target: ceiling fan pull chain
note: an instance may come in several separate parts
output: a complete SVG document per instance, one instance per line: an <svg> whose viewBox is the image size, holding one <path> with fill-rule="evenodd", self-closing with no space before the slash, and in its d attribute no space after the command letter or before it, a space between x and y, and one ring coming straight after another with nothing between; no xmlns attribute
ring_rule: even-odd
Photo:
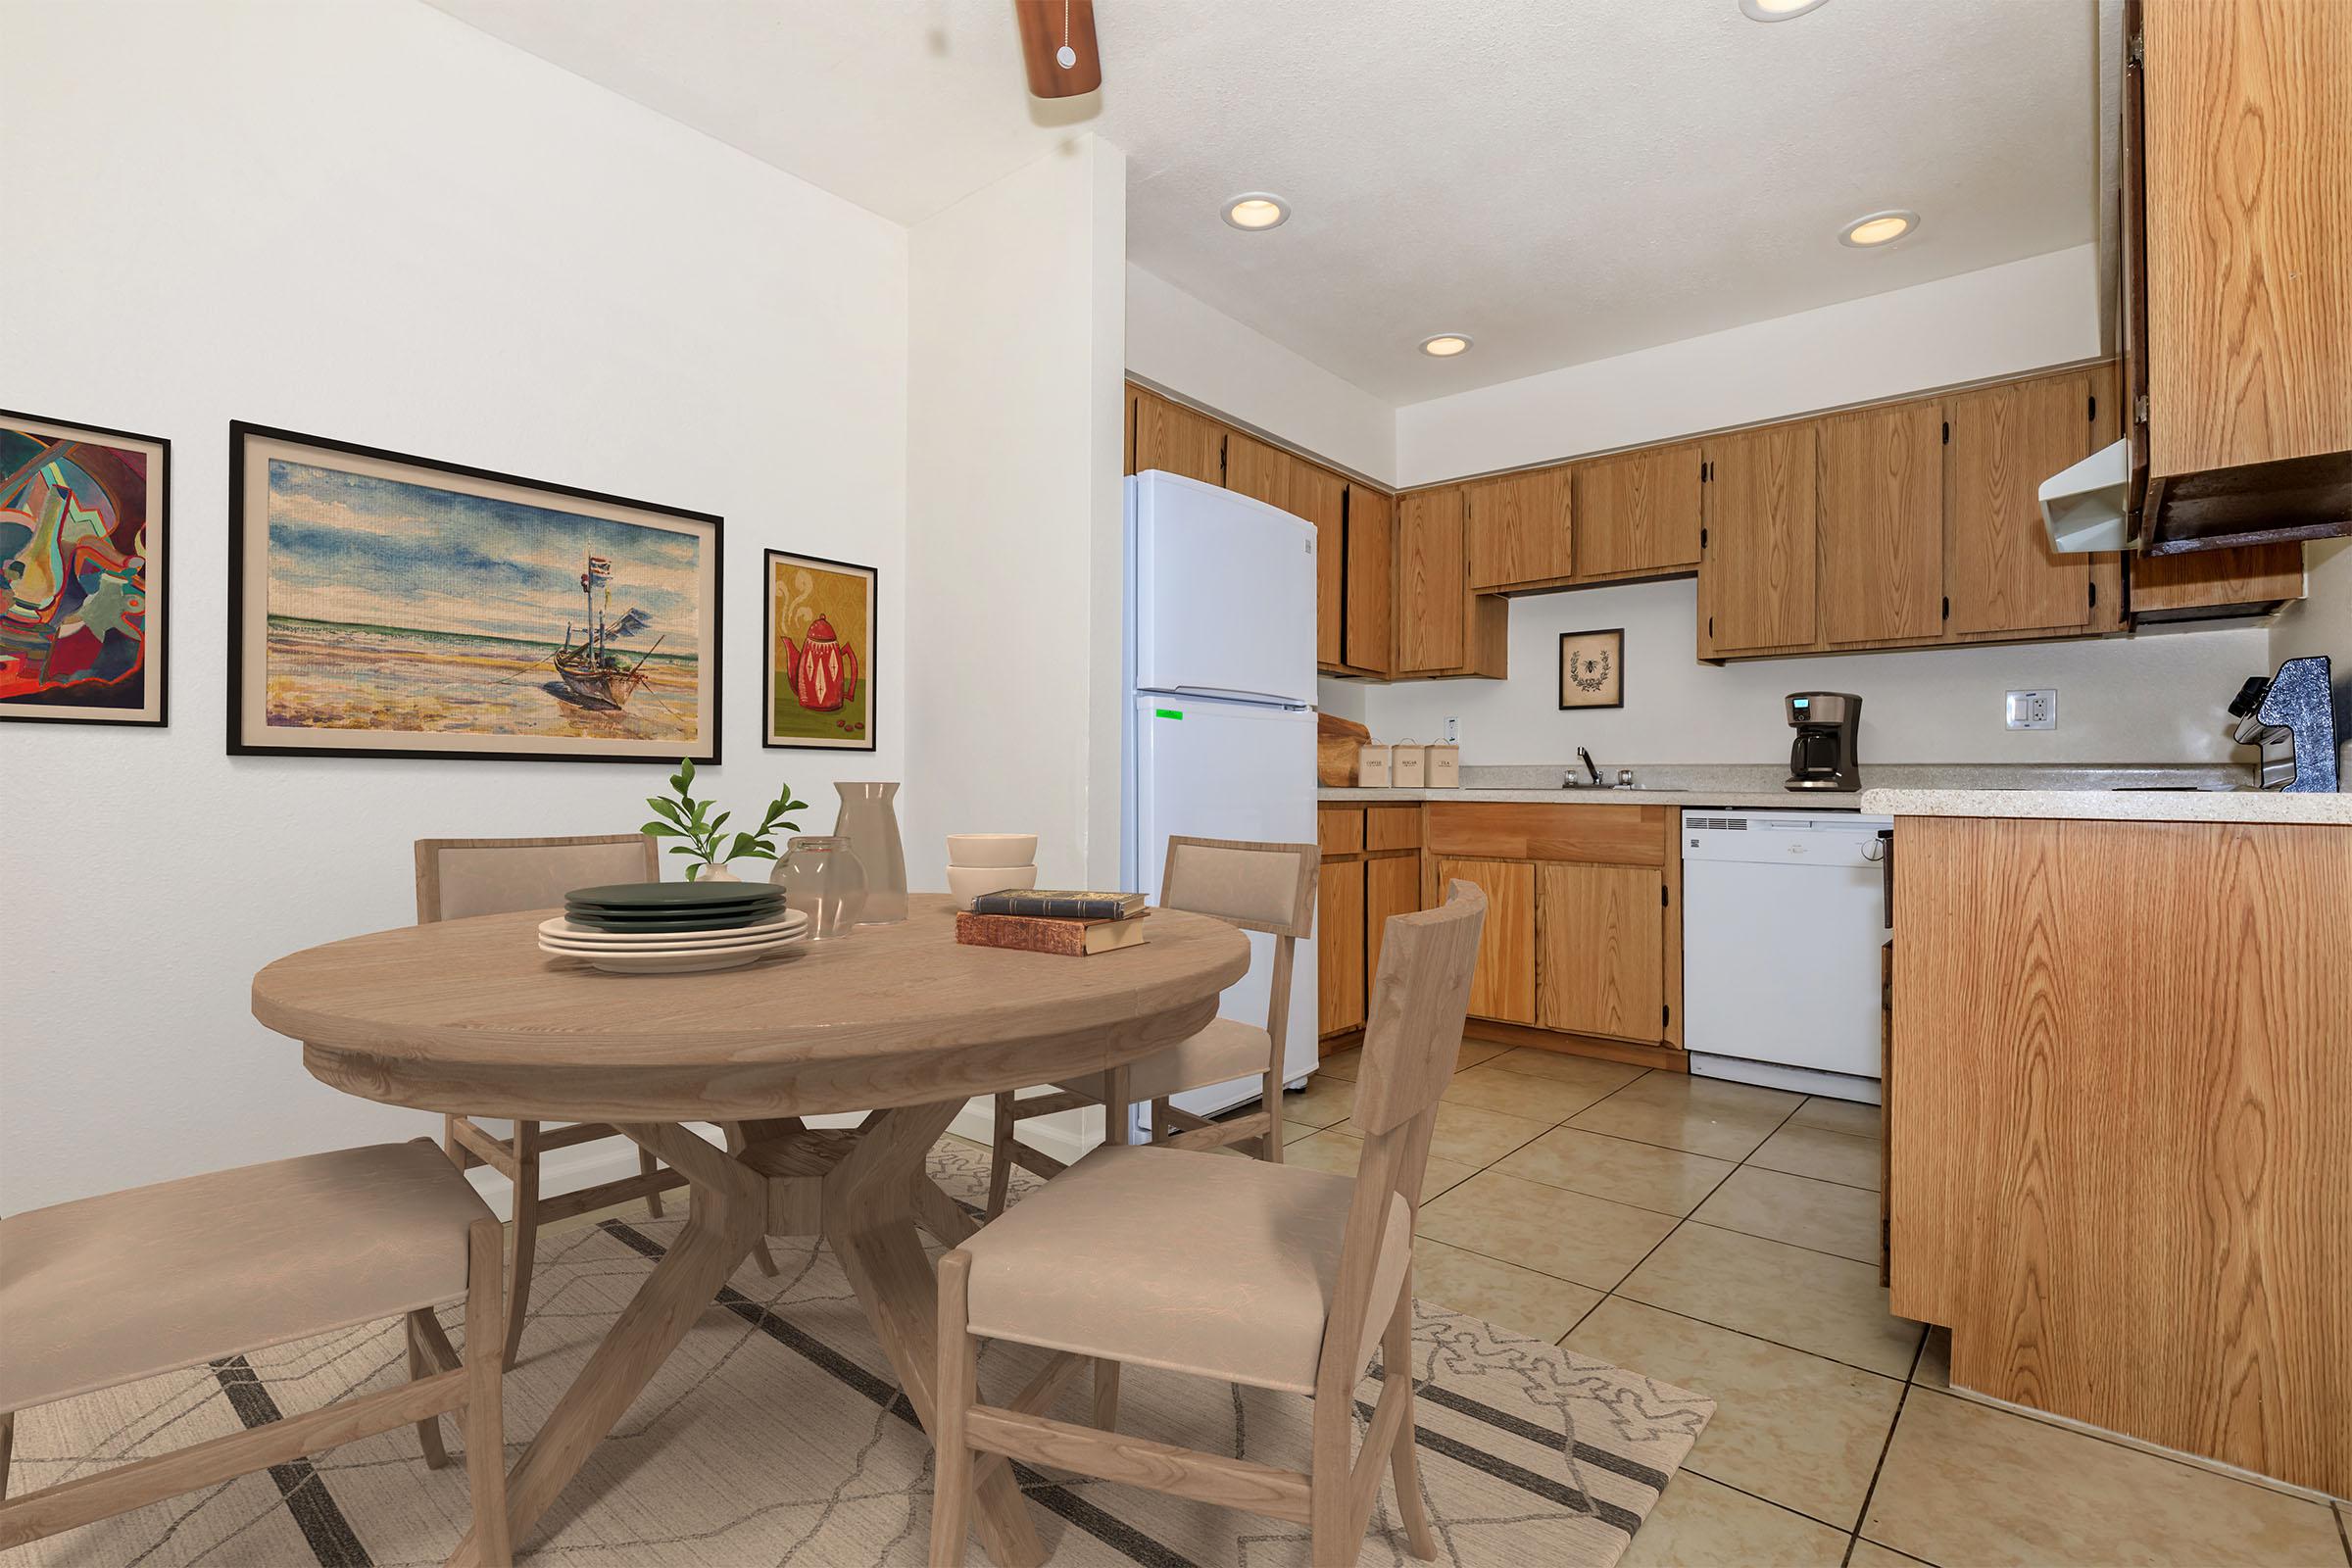
<svg viewBox="0 0 2352 1568"><path fill-rule="evenodd" d="M1055 57L1058 65L1065 71L1074 68L1077 62L1076 52L1069 42L1071 30L1070 25L1071 0L1064 0L1064 13L1063 41L1057 50Z"/></svg>

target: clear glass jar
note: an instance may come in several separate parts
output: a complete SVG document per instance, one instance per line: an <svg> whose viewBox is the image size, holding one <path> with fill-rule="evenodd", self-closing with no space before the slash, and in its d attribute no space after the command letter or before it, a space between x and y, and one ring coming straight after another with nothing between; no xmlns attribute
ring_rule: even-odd
<svg viewBox="0 0 2352 1568"><path fill-rule="evenodd" d="M787 854L770 874L770 882L785 889L788 908L805 912L809 918L809 940L822 942L847 936L860 915L865 902L866 873L846 838L838 836L799 836L789 839Z"/></svg>

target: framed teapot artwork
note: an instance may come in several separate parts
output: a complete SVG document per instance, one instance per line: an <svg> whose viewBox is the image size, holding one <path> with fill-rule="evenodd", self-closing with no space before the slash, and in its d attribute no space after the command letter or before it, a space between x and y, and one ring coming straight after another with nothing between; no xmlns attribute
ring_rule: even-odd
<svg viewBox="0 0 2352 1568"><path fill-rule="evenodd" d="M875 749L873 679L877 618L877 573L872 567L768 549L764 556L766 661L763 745L768 747L870 751Z"/></svg>

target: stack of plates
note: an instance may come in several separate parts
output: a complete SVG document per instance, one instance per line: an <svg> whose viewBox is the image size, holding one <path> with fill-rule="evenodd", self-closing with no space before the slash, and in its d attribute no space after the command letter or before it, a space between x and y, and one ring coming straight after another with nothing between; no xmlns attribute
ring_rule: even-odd
<svg viewBox="0 0 2352 1568"><path fill-rule="evenodd" d="M539 928L541 951L586 961L597 968L619 973L675 973L726 968L750 963L807 937L807 914L786 909L782 891L768 885L725 882L626 884L579 889L566 896L566 915L543 922Z"/></svg>

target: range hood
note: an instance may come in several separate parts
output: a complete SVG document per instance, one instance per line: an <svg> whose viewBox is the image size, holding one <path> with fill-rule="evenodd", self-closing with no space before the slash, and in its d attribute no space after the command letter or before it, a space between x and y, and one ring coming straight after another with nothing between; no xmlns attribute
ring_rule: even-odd
<svg viewBox="0 0 2352 1568"><path fill-rule="evenodd" d="M2052 551L2060 554L2113 552L2136 548L2130 514L2131 442L2119 439L2042 482L2037 495Z"/></svg>

